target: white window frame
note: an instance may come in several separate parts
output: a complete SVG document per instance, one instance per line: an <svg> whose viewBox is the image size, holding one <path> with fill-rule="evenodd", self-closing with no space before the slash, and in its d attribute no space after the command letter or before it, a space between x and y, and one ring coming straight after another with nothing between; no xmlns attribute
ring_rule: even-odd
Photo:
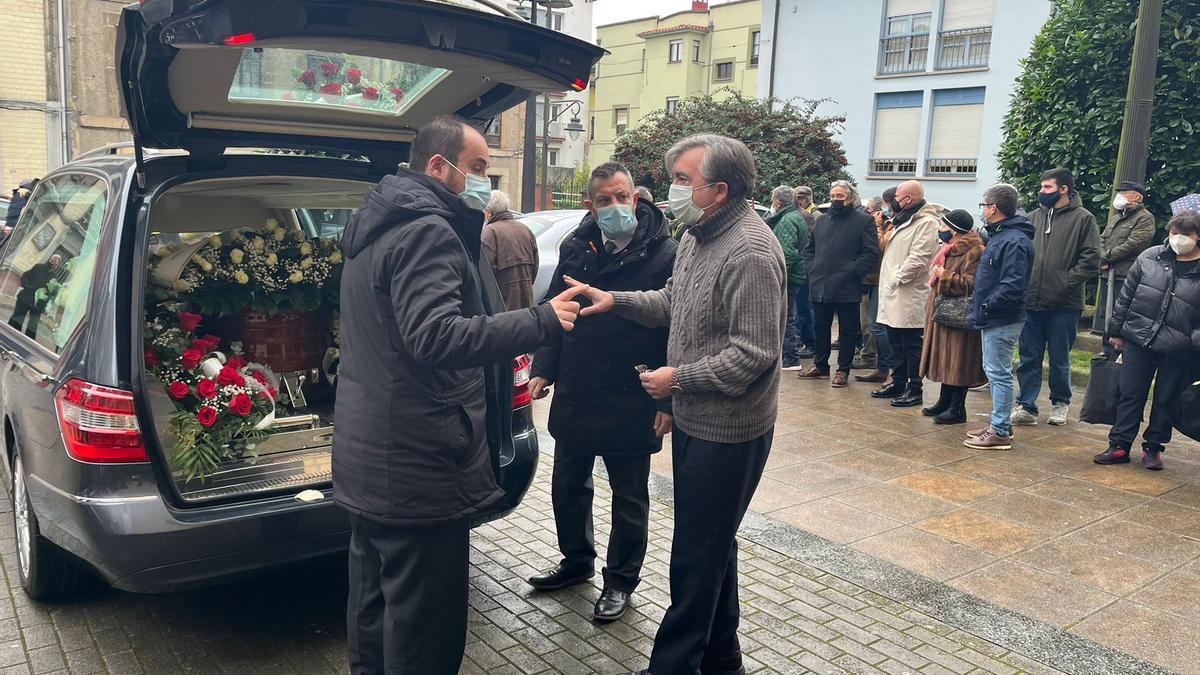
<svg viewBox="0 0 1200 675"><path fill-rule="evenodd" d="M675 39L668 42L668 63L678 63L682 62L682 39Z"/></svg>
<svg viewBox="0 0 1200 675"><path fill-rule="evenodd" d="M671 96L666 98L665 109L666 115L670 116L677 113L680 100L679 96Z"/></svg>

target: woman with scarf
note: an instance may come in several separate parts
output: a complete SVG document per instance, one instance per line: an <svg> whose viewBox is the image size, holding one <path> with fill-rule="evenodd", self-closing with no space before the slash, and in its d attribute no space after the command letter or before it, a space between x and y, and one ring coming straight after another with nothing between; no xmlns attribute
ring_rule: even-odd
<svg viewBox="0 0 1200 675"><path fill-rule="evenodd" d="M921 376L942 384L938 402L921 410L937 424L961 424L967 421L965 403L968 390L987 382L982 366L982 337L978 330L957 328L934 321L934 311L939 298L970 297L976 273L985 245L974 229L974 220L969 212L960 209L941 214L938 235L943 244L932 262L930 283L932 290L926 309L925 337L920 366Z"/></svg>

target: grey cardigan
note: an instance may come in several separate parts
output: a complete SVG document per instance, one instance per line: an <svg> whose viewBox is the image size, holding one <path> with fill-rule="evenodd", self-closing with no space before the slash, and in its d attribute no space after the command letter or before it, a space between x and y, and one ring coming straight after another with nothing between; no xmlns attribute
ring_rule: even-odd
<svg viewBox="0 0 1200 675"><path fill-rule="evenodd" d="M670 279L663 290L614 292L615 311L646 326L670 326L667 362L676 369L682 392L673 396L675 423L690 436L716 443L741 443L760 437L773 427L777 418L781 352L786 316L786 273L782 250L770 227L744 202L736 199L688 230L681 243Z"/></svg>

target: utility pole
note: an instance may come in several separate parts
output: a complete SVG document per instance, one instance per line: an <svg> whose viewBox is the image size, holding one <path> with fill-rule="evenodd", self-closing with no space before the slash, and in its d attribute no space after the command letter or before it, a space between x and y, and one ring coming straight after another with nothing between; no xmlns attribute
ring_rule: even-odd
<svg viewBox="0 0 1200 675"><path fill-rule="evenodd" d="M527 97L525 105L524 136L522 164L521 199L521 212L528 213L535 211L536 155L536 112L537 98L536 94L532 93ZM530 0L530 23L536 26L537 22L536 18L537 0Z"/></svg>
<svg viewBox="0 0 1200 675"><path fill-rule="evenodd" d="M545 197L549 188L548 164L550 115L551 109L549 92L545 92L543 96L542 152L541 161L542 193L542 201L538 204L539 210L545 206ZM548 30L552 30L552 19L551 2L545 2L545 26Z"/></svg>
<svg viewBox="0 0 1200 675"><path fill-rule="evenodd" d="M1139 9L1128 81L1122 130L1113 187L1122 180L1145 182L1149 140L1155 93L1155 82L1162 16L1162 0L1141 0Z"/></svg>
<svg viewBox="0 0 1200 675"><path fill-rule="evenodd" d="M1128 180L1145 184L1149 142L1155 94L1155 84L1162 18L1162 0L1141 0L1139 8L1132 55L1129 73L1122 128L1115 173L1111 188L1115 189L1119 182ZM1103 314L1098 298L1097 308L1093 321L1092 332L1102 332L1104 322L1108 320ZM1109 211L1110 220L1115 211L1110 204ZM1107 279L1101 279L1101 286L1107 285ZM1107 289L1110 296L1114 289Z"/></svg>

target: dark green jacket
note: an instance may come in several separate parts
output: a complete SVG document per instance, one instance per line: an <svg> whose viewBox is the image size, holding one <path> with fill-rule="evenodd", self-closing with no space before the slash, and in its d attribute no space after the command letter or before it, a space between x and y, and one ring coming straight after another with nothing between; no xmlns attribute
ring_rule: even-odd
<svg viewBox="0 0 1200 675"><path fill-rule="evenodd" d="M1140 254L1151 246L1156 229L1155 216L1140 204L1113 214L1100 236L1101 246L1101 261L1114 269L1116 278L1124 279Z"/></svg>
<svg viewBox="0 0 1200 675"><path fill-rule="evenodd" d="M793 204L767 218L766 222L771 227L783 250L789 285L798 286L807 284L807 269L801 253L807 249L809 230L805 220Z"/></svg>
<svg viewBox="0 0 1200 675"><path fill-rule="evenodd" d="M1084 289L1087 281L1098 276L1100 263L1100 239L1098 226L1094 216L1082 206L1082 201L1077 193L1072 193L1069 204L1061 209L1048 209L1040 207L1031 214L1030 219L1035 228L1034 237L1034 259L1028 294L1027 308L1032 311L1077 311L1082 309Z"/></svg>

